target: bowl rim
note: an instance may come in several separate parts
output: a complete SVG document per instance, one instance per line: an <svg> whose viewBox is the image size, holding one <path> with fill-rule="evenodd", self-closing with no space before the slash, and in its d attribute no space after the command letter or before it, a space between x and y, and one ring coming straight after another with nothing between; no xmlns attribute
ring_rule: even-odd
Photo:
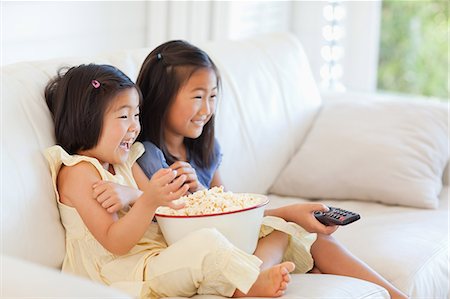
<svg viewBox="0 0 450 299"><path fill-rule="evenodd" d="M265 195L261 194L247 193L245 194L260 196L260 197L264 197L266 199L264 201L254 206L247 207L242 209L230 211L219 213L206 214L198 215L190 215L192 216L184 215L171 215L155 213L156 218L157 217L168 218L198 218L215 216L232 214L241 212L255 209L267 205L269 202L269 197Z"/></svg>

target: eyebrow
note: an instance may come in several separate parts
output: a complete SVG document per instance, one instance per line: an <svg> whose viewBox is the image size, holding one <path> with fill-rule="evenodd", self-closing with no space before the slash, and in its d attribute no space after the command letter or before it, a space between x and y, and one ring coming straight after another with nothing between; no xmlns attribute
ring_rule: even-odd
<svg viewBox="0 0 450 299"><path fill-rule="evenodd" d="M207 90L206 88L198 87L199 88L195 88L190 91L194 92L192 91L199 91L197 90L203 91L207 91ZM217 86L216 86L211 89L213 91L217 89Z"/></svg>
<svg viewBox="0 0 450 299"><path fill-rule="evenodd" d="M135 109L130 105L123 105L119 107L118 108L113 110L115 112L116 112L123 109L128 109L126 108L131 109ZM139 104L137 107L136 105L136 108L140 108Z"/></svg>

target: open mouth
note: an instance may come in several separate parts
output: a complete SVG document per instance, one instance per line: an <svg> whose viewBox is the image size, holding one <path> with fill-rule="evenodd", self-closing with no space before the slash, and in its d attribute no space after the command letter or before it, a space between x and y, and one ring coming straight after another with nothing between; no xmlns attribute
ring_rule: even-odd
<svg viewBox="0 0 450 299"><path fill-rule="evenodd" d="M133 142L133 140L130 140L126 141L122 141L120 144L120 148L126 151L129 151Z"/></svg>

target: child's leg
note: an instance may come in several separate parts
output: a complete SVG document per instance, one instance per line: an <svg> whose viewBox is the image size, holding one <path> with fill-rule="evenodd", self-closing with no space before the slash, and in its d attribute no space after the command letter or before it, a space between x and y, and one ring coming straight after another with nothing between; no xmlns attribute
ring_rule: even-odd
<svg viewBox="0 0 450 299"><path fill-rule="evenodd" d="M262 271L255 282L250 289L246 294L243 293L237 289L233 295L233 297L259 297L263 296L268 297L278 297L283 295L285 291L290 280L289 273L293 271L295 267L294 263L289 262L285 262L274 266Z"/></svg>
<svg viewBox="0 0 450 299"><path fill-rule="evenodd" d="M408 298L404 294L376 272L363 262L353 255L341 245L332 237L327 235L318 234L316 242L312 245L311 250L314 259L315 265L321 273L341 275L353 277L372 282L385 288L389 293L392 299L403 298Z"/></svg>
<svg viewBox="0 0 450 299"><path fill-rule="evenodd" d="M260 238L257 249L254 254L260 258L263 262L261 270L283 261L289 261L295 264L295 273L305 273L309 271L313 268L314 262L310 252L310 248L316 239L316 234L309 233L301 227L294 223L287 222L282 218L271 216L264 217L260 232Z"/></svg>
<svg viewBox="0 0 450 299"><path fill-rule="evenodd" d="M219 295L230 297L234 295L241 296L248 292L255 296L275 297L279 293L284 291L289 280L289 276L286 272L291 272L294 266L291 262L275 266L260 273L261 261L255 256L246 253L232 245L224 236L214 229L203 229L192 233L165 249L157 256L149 258L144 275L144 291L140 297L171 297L182 296L189 297L197 293ZM236 292L237 288L241 292Z"/></svg>
<svg viewBox="0 0 450 299"><path fill-rule="evenodd" d="M278 264L282 261L284 253L288 245L289 238L288 235L283 232L279 231L274 231L266 236L258 240L257 248L254 253L257 257L263 261L263 263L260 267L261 270L264 270Z"/></svg>

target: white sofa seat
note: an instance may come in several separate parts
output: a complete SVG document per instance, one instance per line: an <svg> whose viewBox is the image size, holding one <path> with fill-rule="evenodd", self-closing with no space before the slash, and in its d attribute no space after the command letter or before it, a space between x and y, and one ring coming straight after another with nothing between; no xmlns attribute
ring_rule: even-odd
<svg viewBox="0 0 450 299"><path fill-rule="evenodd" d="M1 201L2 271L3 295L10 297L28 296L23 287L23 282L34 287L32 297L84 297L123 298L123 294L108 288L101 288L94 284L77 280L66 274L54 274L60 268L65 252L64 230L60 221L48 167L42 153L43 149L55 143L51 117L44 100L43 93L46 84L60 66L94 62L112 64L121 69L133 79L137 77L140 65L151 49L138 49L94 57L82 57L13 64L2 68L1 112L2 130L2 180ZM220 69L223 79L223 94L220 98L217 113L217 134L224 153L221 170L227 189L237 192L251 192L267 194L269 189L301 145L314 123L315 117L323 104L301 46L292 35L278 34L237 42L217 42L198 45L209 53ZM448 298L448 187L442 191L439 210L416 209L355 201L324 201L326 203L361 212L362 220L340 229L334 235L352 252L413 298ZM348 277L317 274L295 274L284 298L390 298L385 289L371 283ZM271 207L306 201L300 198L285 198L270 194ZM217 296L196 296L196 298L217 298ZM357 100L365 100L362 95ZM52 286L48 281L56 281Z"/></svg>
<svg viewBox="0 0 450 299"><path fill-rule="evenodd" d="M376 299L389 298L389 295L385 289L371 283L361 280L344 276L328 275L305 274L303 275L294 275L286 293L282 298L285 299L309 299L320 298L365 299ZM198 299L219 299L224 297L207 295L198 295L191 298ZM261 299L261 297L248 297L252 299ZM169 299L181 298L183 297L172 297Z"/></svg>
<svg viewBox="0 0 450 299"><path fill-rule="evenodd" d="M350 226L340 227L333 235L349 250L406 293L411 294L413 298L447 298L449 290L448 267L449 256L448 247L448 210L449 186L443 188L440 197L440 205L438 210L426 210L414 208L396 206L388 207L382 204L356 201L337 201L325 200L321 202L331 206L338 206L349 210L358 211L362 218ZM275 207L308 200L270 195L270 206Z"/></svg>

